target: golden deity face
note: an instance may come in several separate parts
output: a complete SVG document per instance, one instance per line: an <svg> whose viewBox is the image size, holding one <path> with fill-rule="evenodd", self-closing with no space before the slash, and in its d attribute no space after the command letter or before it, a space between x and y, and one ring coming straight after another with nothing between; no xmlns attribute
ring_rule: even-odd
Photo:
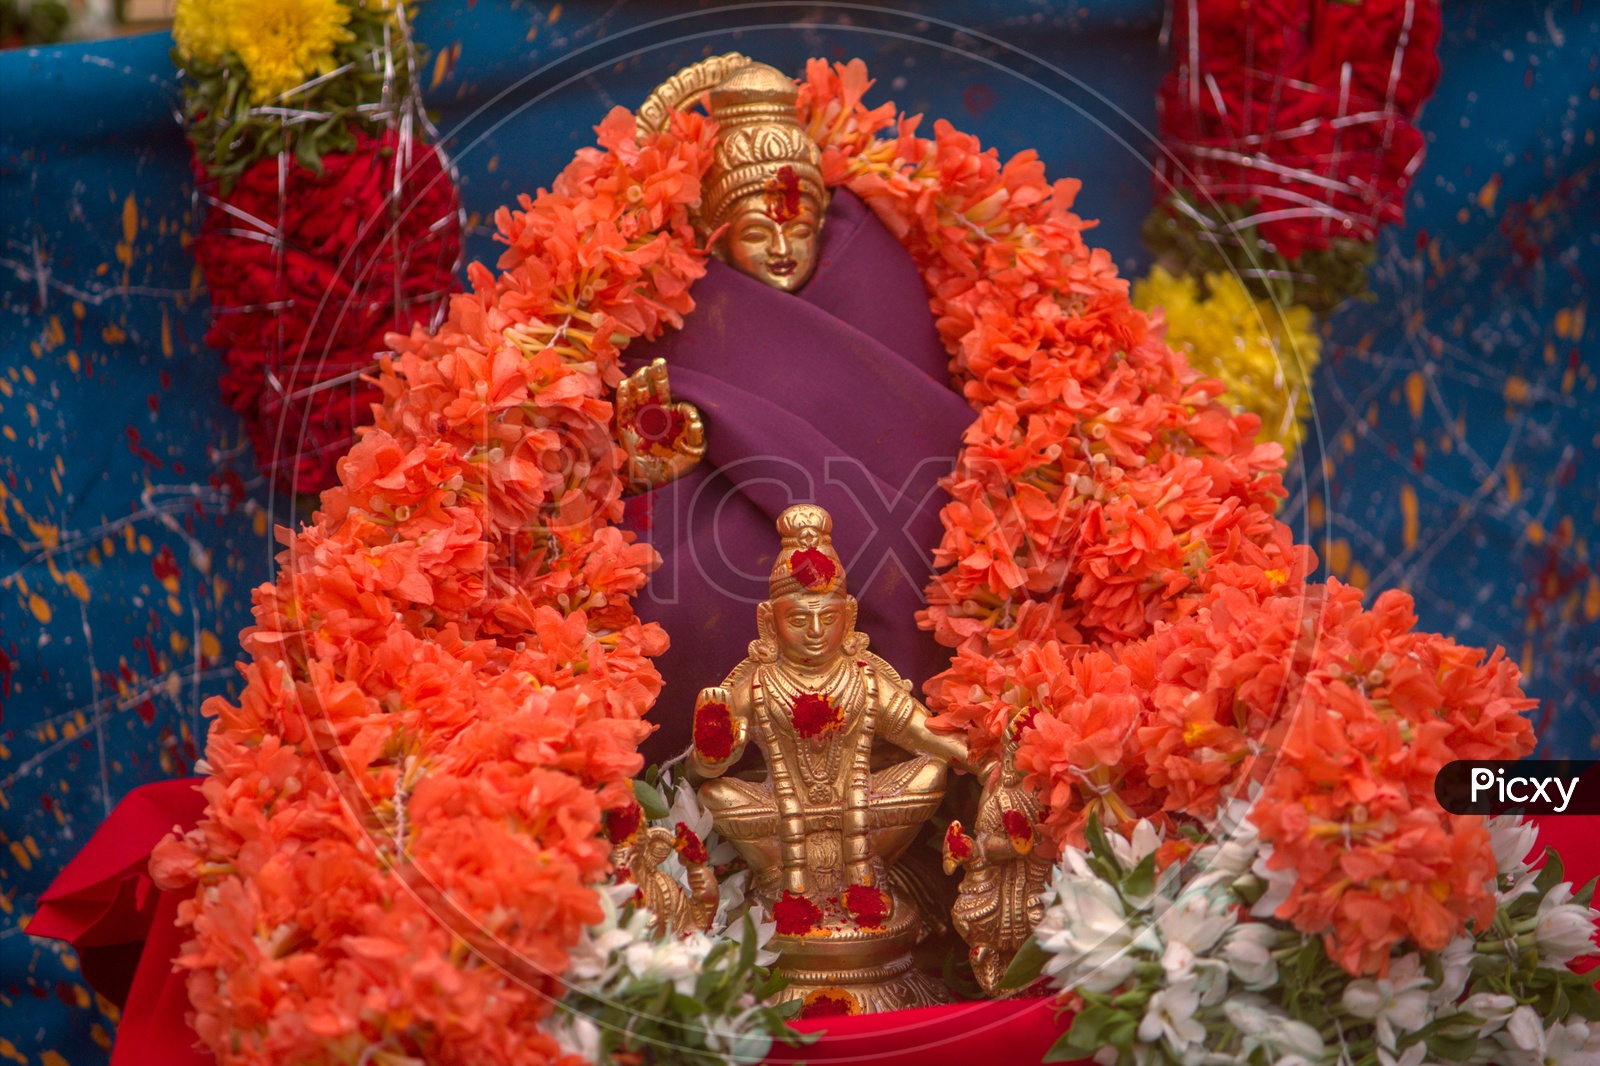
<svg viewBox="0 0 1600 1066"><path fill-rule="evenodd" d="M794 666L811 669L827 664L839 655L853 628L853 599L830 593L807 592L788 595L772 601L773 636L782 657Z"/></svg>
<svg viewBox="0 0 1600 1066"><path fill-rule="evenodd" d="M759 281L785 292L795 293L808 281L816 266L820 211L810 197L799 198L799 209L786 218L770 210L770 198L763 194L743 197L728 213L728 229L722 238L723 259L732 266Z"/></svg>

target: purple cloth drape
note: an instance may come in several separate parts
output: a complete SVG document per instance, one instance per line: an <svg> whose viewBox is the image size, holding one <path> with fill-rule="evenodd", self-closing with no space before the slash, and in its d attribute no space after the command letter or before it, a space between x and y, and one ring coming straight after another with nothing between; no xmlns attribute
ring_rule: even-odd
<svg viewBox="0 0 1600 1066"><path fill-rule="evenodd" d="M950 471L973 409L948 386L948 357L938 337L921 280L906 251L858 198L840 189L830 205L816 274L798 295L783 294L715 261L693 291L697 306L681 331L629 348L628 370L664 356L675 398L694 402L707 421L708 456L691 475L629 501L625 524L656 547L665 562L634 602L642 619L661 623L671 637L671 649L657 661L666 685L651 718L660 727L643 748L650 762L668 758L689 744L694 697L701 687L718 683L743 656L755 633L755 604L763 600L778 541L773 521L791 503L815 501L834 516L834 543L847 568L850 590L862 604L857 626L871 636L873 649L918 685L948 665L948 653L914 625L940 533L938 512L948 498L936 482Z"/></svg>

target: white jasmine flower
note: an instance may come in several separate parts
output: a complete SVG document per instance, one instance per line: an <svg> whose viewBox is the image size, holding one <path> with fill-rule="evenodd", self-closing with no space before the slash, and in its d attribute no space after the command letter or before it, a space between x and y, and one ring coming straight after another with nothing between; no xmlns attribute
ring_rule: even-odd
<svg viewBox="0 0 1600 1066"><path fill-rule="evenodd" d="M1342 1000L1345 1009L1355 1016L1372 1021L1379 1048L1395 1050L1398 1034L1414 1032L1424 1027L1430 1019L1428 986L1432 983L1422 971L1420 958L1414 953L1392 961L1388 977L1382 978L1365 978L1354 980L1347 985Z"/></svg>
<svg viewBox="0 0 1600 1066"><path fill-rule="evenodd" d="M1054 976L1063 987L1103 992L1117 988L1131 975L1137 961L1132 953L1137 949L1155 952L1160 945L1126 914L1115 888L1085 868L1086 875L1080 877L1067 869L1058 869L1055 883L1056 897L1034 932L1041 949L1054 956L1045 964L1044 973ZM1082 860L1076 849L1066 849L1065 858Z"/></svg>
<svg viewBox="0 0 1600 1066"><path fill-rule="evenodd" d="M1537 942L1540 966L1563 969L1572 959L1595 951L1593 940L1600 911L1571 902L1573 894L1571 883L1562 883L1551 889L1540 902L1536 918L1535 937Z"/></svg>
<svg viewBox="0 0 1600 1066"><path fill-rule="evenodd" d="M1277 929L1263 922L1241 922L1228 933L1221 950L1221 957L1235 977L1244 985L1256 989L1263 989L1276 984L1278 978L1276 961L1272 953L1277 946L1279 934Z"/></svg>
<svg viewBox="0 0 1600 1066"><path fill-rule="evenodd" d="M1429 995L1430 1004L1436 1007L1455 1002L1465 990L1470 974L1470 968L1476 952L1475 940L1470 935L1461 935L1451 940L1438 956L1443 973L1440 983Z"/></svg>
<svg viewBox="0 0 1600 1066"><path fill-rule="evenodd" d="M735 1016L713 1016L706 1022L707 1044L711 1049L723 1053L731 1063L741 1066L752 1066L765 1060L771 1050L772 1037L763 1031L752 1029L750 1025L750 1016L757 1008L753 1008Z"/></svg>
<svg viewBox="0 0 1600 1066"><path fill-rule="evenodd" d="M1252 873L1266 883L1267 889L1254 905L1250 912L1253 917L1264 919L1274 917L1276 912L1288 899L1297 881L1297 874L1292 868L1272 869L1268 866L1274 850L1268 846L1262 846L1251 868Z"/></svg>
<svg viewBox="0 0 1600 1066"><path fill-rule="evenodd" d="M730 842L722 839L714 830L712 814L699 803L697 793L686 778L676 784L675 790L671 792L673 798L666 821L666 828L675 831L678 823L682 822L699 837L707 849L709 866L718 866L731 862L737 855ZM663 788L669 783L663 781Z"/></svg>
<svg viewBox="0 0 1600 1066"><path fill-rule="evenodd" d="M1188 890L1157 916L1156 922L1164 940L1169 943L1180 943L1197 954L1206 954L1237 921L1226 897L1221 895L1214 897L1204 892Z"/></svg>
<svg viewBox="0 0 1600 1066"><path fill-rule="evenodd" d="M1517 1007L1516 999L1509 995L1483 992L1472 995L1460 1003L1458 1012L1482 1019L1478 1032L1480 1039L1487 1037L1501 1029Z"/></svg>
<svg viewBox="0 0 1600 1066"><path fill-rule="evenodd" d="M584 1013L564 1009L546 1023L546 1029L555 1040L564 1054L578 1057L585 1062L596 1063L601 1062L601 1031L595 1022Z"/></svg>
<svg viewBox="0 0 1600 1066"><path fill-rule="evenodd" d="M1214 842L1199 849L1195 852L1194 862L1205 875L1229 884L1251 870L1260 847L1258 828L1247 817L1251 806L1247 801L1235 800L1220 812Z"/></svg>
<svg viewBox="0 0 1600 1066"><path fill-rule="evenodd" d="M1552 1025L1545 1033L1545 1045L1544 1066L1593 1066L1600 1061L1600 1023L1586 1020L1573 1016L1565 1022Z"/></svg>
<svg viewBox="0 0 1600 1066"><path fill-rule="evenodd" d="M1108 833L1107 838L1114 854L1124 871L1132 870L1145 858L1156 851L1162 842L1162 835L1150 821L1141 819L1135 824L1131 837L1125 837L1118 833Z"/></svg>
<svg viewBox="0 0 1600 1066"><path fill-rule="evenodd" d="M1528 869L1527 859L1537 842L1537 826L1526 821L1521 815L1509 814L1485 818L1484 824L1490 835L1498 872L1502 876L1517 878Z"/></svg>
<svg viewBox="0 0 1600 1066"><path fill-rule="evenodd" d="M1226 965L1219 960L1198 957L1184 944L1177 942L1169 942L1166 947L1161 960L1168 984L1174 986L1185 984L1192 986L1199 995L1201 1006L1213 1006L1226 995L1228 988Z"/></svg>
<svg viewBox="0 0 1600 1066"><path fill-rule="evenodd" d="M1542 1019L1531 1005L1518 1006L1507 1019L1502 1029L1494 1035L1501 1048L1492 1060L1505 1066L1543 1066L1546 1060L1546 1034Z"/></svg>
<svg viewBox="0 0 1600 1066"><path fill-rule="evenodd" d="M1203 1044L1206 1034L1205 1026L1193 1017L1199 1005L1199 996L1188 984L1163 987L1151 997L1137 1032L1138 1039L1146 1043L1164 1040L1174 1052L1181 1056L1192 1045Z"/></svg>
<svg viewBox="0 0 1600 1066"><path fill-rule="evenodd" d="M1426 1046L1424 1042L1419 1041L1406 1048L1404 1052L1397 1055L1382 1047L1377 1048L1377 1055L1380 1066L1423 1066L1423 1061L1426 1055Z"/></svg>
<svg viewBox="0 0 1600 1066"><path fill-rule="evenodd" d="M1243 1038L1242 1059L1249 1059L1256 1049L1263 1049L1275 1056L1275 1066L1310 1066L1321 1061L1327 1049L1321 1035L1309 1024L1292 1019L1283 1011L1258 995L1246 994L1230 998L1223 1006L1224 1016Z"/></svg>

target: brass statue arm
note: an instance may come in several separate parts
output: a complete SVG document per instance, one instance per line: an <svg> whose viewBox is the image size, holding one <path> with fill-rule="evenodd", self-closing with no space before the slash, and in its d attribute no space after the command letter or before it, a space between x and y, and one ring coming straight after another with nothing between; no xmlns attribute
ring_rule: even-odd
<svg viewBox="0 0 1600 1066"><path fill-rule="evenodd" d="M911 753L929 756L977 772L978 768L969 765L969 754L965 738L959 735L935 732L928 725L929 710L910 693L911 685L880 658L871 655L872 670L884 683L877 686L879 697L879 719L885 739Z"/></svg>
<svg viewBox="0 0 1600 1066"><path fill-rule="evenodd" d="M749 739L749 721L750 695L748 681L732 687L714 686L702 689L696 701L696 735L690 758L691 775L701 781L721 776L741 758ZM730 718L732 741L726 758L712 759L702 749L702 738L699 734L701 713L704 708L718 703L725 707Z"/></svg>

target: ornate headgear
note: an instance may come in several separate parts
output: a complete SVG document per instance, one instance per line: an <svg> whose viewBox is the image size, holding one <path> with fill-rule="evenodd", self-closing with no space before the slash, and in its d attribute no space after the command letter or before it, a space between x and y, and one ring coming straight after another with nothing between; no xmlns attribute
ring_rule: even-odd
<svg viewBox="0 0 1600 1066"><path fill-rule="evenodd" d="M831 535L832 521L828 512L815 504L799 504L787 508L777 520L776 527L782 538L779 553L769 579L769 598L773 599L799 592L816 592L833 593L842 597L847 594L845 569L832 544Z"/></svg>
<svg viewBox="0 0 1600 1066"><path fill-rule="evenodd" d="M796 209L798 196L811 196L823 213L830 198L822 177L820 149L801 127L796 116L797 89L793 81L775 68L750 60L737 52L709 58L683 70L656 89L637 112L639 136L665 128L671 112L709 89L710 113L720 129L713 162L706 176L699 213L706 230L714 230L724 222L726 209L743 197L758 193L768 197L769 211L781 221L783 212Z"/></svg>

